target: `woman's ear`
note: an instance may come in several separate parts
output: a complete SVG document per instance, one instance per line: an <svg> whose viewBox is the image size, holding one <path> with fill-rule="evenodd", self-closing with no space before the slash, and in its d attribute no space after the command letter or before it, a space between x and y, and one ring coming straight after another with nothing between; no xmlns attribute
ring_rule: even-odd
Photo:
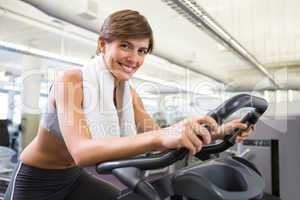
<svg viewBox="0 0 300 200"><path fill-rule="evenodd" d="M101 37L99 37L98 42L98 52L105 53L105 47L106 43L105 40Z"/></svg>

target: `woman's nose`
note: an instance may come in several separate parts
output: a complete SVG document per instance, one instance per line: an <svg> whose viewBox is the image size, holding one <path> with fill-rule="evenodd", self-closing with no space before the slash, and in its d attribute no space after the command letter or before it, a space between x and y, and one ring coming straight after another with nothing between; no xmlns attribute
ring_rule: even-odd
<svg viewBox="0 0 300 200"><path fill-rule="evenodd" d="M131 64L138 65L141 61L141 59L137 52L131 52L127 57L127 61Z"/></svg>

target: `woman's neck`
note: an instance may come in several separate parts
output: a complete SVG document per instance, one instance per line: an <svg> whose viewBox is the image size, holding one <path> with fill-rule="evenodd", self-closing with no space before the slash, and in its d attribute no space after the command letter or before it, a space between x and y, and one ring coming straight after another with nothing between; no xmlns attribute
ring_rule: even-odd
<svg viewBox="0 0 300 200"><path fill-rule="evenodd" d="M118 80L115 76L114 78L114 86L115 88L119 86L121 82L122 81Z"/></svg>

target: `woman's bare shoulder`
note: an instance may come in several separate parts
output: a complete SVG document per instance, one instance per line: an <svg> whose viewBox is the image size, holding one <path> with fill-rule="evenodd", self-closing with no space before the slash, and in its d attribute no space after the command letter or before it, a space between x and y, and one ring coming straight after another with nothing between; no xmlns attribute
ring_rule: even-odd
<svg viewBox="0 0 300 200"><path fill-rule="evenodd" d="M70 69L65 71L60 74L58 80L61 81L66 82L64 81L71 82L69 81L74 82L82 82L82 71L78 69Z"/></svg>
<svg viewBox="0 0 300 200"><path fill-rule="evenodd" d="M50 91L50 95L51 97L50 99L55 109L60 98L58 97L63 97L62 93L65 93L69 95L74 95L74 99L78 100L80 105L83 97L82 93L83 88L82 90L83 83L82 74L81 70L77 69L73 69L69 70L66 70L59 74L56 80L55 79L53 90Z"/></svg>

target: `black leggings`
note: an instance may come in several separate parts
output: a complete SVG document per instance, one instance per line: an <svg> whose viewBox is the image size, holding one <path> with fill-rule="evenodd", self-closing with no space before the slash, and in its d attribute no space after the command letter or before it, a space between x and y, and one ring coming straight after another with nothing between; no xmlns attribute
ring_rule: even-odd
<svg viewBox="0 0 300 200"><path fill-rule="evenodd" d="M64 170L50 170L42 169L30 166L23 163L19 162L16 167L5 195L4 200L111 200L115 199L119 193L119 190L111 184L105 181L102 181L89 174L81 168L75 167Z"/></svg>

